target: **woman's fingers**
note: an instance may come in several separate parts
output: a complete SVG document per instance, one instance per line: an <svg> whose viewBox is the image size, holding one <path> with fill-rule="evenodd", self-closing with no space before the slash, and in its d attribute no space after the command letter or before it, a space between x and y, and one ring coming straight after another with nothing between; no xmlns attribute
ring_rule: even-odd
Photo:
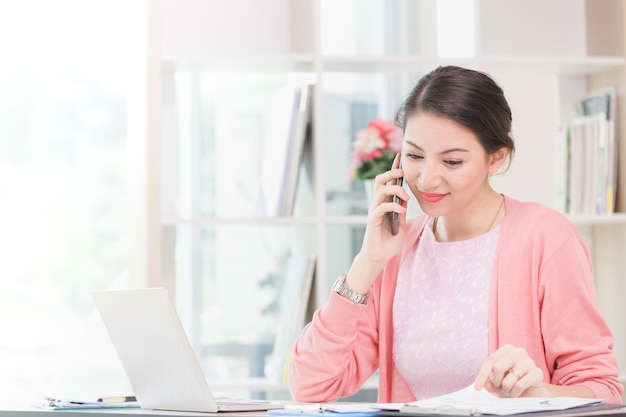
<svg viewBox="0 0 626 417"><path fill-rule="evenodd" d="M528 355L525 349L509 345L505 345L490 355L484 363L476 377L475 386L478 389L484 388L498 395L505 397L516 397L523 396L525 391L531 388L539 388L543 381L543 373Z"/></svg>

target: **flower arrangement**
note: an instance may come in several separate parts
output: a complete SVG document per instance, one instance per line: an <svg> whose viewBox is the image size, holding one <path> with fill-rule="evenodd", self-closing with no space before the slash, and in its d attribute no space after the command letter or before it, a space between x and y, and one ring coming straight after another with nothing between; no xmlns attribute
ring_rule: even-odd
<svg viewBox="0 0 626 417"><path fill-rule="evenodd" d="M377 175L391 169L394 157L400 150L402 145L403 135L401 131L395 125L392 121L383 119L376 119L368 123L365 128L357 132L353 145L353 149L351 161L348 170L348 177L352 179L373 179Z"/></svg>

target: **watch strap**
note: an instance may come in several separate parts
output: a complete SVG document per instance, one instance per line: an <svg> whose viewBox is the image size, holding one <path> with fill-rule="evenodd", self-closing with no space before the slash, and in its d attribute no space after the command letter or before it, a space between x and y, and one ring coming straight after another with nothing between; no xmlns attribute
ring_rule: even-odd
<svg viewBox="0 0 626 417"><path fill-rule="evenodd" d="M346 276L345 274L341 274L334 283L333 288L334 291L341 296L355 303L355 304L366 305L369 296L361 294L348 287L345 283Z"/></svg>

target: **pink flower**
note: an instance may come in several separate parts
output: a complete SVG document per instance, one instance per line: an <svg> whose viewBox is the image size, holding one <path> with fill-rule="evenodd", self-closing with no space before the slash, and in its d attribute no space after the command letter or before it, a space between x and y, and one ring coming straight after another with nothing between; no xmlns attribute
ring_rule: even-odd
<svg viewBox="0 0 626 417"><path fill-rule="evenodd" d="M391 168L391 162L396 153L400 151L403 139L403 134L390 120L380 119L376 119L368 123L367 127L357 132L353 145L352 155L347 174L350 179L359 178L370 178Z"/></svg>
<svg viewBox="0 0 626 417"><path fill-rule="evenodd" d="M387 146L387 142L380 135L381 132L375 128L367 126L369 127L359 131L356 135L356 138L353 144L354 153L355 153L359 160L371 160L380 156L382 152L381 150Z"/></svg>
<svg viewBox="0 0 626 417"><path fill-rule="evenodd" d="M394 123L389 120L381 119L377 119L368 123L368 128L372 128L378 130L380 138L386 142L385 148L386 148L393 152L397 152L401 149L403 138L402 132L396 127Z"/></svg>

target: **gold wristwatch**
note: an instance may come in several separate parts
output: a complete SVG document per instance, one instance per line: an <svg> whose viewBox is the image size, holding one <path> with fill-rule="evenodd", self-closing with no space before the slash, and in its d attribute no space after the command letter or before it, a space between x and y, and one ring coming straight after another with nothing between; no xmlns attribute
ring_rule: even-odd
<svg viewBox="0 0 626 417"><path fill-rule="evenodd" d="M369 296L361 294L355 291L350 288L345 284L346 274L341 274L337 279L333 285L333 290L340 295L345 298L357 304L366 305Z"/></svg>

